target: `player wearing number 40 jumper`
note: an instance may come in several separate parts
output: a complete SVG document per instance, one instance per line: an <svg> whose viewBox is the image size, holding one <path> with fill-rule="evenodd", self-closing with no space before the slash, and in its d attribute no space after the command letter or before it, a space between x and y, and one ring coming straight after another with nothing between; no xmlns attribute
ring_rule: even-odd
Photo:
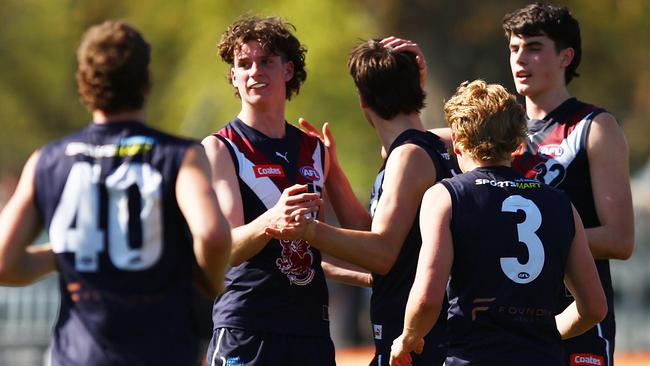
<svg viewBox="0 0 650 366"><path fill-rule="evenodd" d="M511 154L525 138L526 126L523 109L503 87L478 80L459 87L455 95L444 104L445 115L451 127L453 146L464 174L445 180L429 189L424 196L420 214L420 224L423 240L414 284L410 292L402 335L393 342L390 365L409 365L412 351L419 352L423 347L423 337L434 323L439 312L448 280L449 309L448 314L449 347L446 365L558 365L562 364L562 338L573 337L589 329L606 315L607 305L594 262L591 257L580 218L566 196L561 192L532 179L525 178L510 167ZM556 296L562 287L564 281L576 299L562 314L554 316L560 300Z"/></svg>
<svg viewBox="0 0 650 366"><path fill-rule="evenodd" d="M25 285L58 267L61 287L61 307L51 347L50 364L71 366L124 365L196 365L199 344L191 327L190 289L194 280L212 296L221 291L230 243L230 232L210 184L210 170L207 158L199 144L162 133L145 126L143 106L150 87L149 70L150 46L135 29L121 22L106 22L88 29L78 50L77 82L82 99L92 111L93 121L89 126L35 152L26 164L16 191L0 215L0 283L4 285ZM48 231L52 249L27 247L44 225Z"/></svg>

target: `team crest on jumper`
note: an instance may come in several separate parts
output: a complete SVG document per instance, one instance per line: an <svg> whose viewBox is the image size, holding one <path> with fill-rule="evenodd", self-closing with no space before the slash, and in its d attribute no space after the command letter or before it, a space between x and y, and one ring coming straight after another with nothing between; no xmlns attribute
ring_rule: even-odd
<svg viewBox="0 0 650 366"><path fill-rule="evenodd" d="M312 267L314 257L309 245L305 240L279 240L282 247L281 258L276 259L276 264L280 271L288 277L290 284L301 285L307 285L314 279L315 271Z"/></svg>

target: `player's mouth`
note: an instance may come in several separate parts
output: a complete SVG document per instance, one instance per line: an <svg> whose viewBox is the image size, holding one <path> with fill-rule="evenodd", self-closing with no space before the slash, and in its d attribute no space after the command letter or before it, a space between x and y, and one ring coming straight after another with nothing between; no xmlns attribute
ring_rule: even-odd
<svg viewBox="0 0 650 366"><path fill-rule="evenodd" d="M265 87L269 84L265 83L261 83L261 82L259 83L255 83L249 86L249 89L260 89Z"/></svg>
<svg viewBox="0 0 650 366"><path fill-rule="evenodd" d="M517 71L515 74L515 78L519 80L525 80L529 79L532 75L531 73L524 71Z"/></svg>

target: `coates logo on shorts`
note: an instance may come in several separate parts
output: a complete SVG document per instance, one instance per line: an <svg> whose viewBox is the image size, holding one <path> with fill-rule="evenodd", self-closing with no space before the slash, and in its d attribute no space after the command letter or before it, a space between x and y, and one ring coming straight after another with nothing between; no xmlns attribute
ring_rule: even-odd
<svg viewBox="0 0 650 366"><path fill-rule="evenodd" d="M264 164L266 165L256 165L253 167L254 173L257 178L268 177L284 177L285 174L281 165Z"/></svg>
<svg viewBox="0 0 650 366"><path fill-rule="evenodd" d="M564 152L564 148L560 145L556 144L551 144L547 145L542 145L538 147L538 153L548 156L553 157L557 157L562 156Z"/></svg>
<svg viewBox="0 0 650 366"><path fill-rule="evenodd" d="M581 366L585 365L590 366L600 366L605 365L604 357L596 355L584 353L575 353L570 355L570 366Z"/></svg>
<svg viewBox="0 0 650 366"><path fill-rule="evenodd" d="M312 181L319 180L320 176L318 172L314 167L310 166L304 166L299 169L300 174L305 178L308 180Z"/></svg>

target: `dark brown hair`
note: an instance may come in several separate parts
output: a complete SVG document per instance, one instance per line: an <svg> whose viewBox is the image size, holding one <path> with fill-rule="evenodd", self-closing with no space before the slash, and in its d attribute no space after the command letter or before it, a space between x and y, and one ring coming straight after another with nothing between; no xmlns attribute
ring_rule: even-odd
<svg viewBox="0 0 650 366"><path fill-rule="evenodd" d="M534 3L512 12L504 16L502 25L507 39L510 40L511 35L536 36L546 35L553 41L557 52L567 48L572 48L574 51L574 56L572 61L565 71L565 82L568 84L574 77L578 77L577 69L581 60L581 38L579 24L566 7L557 7L552 5L539 3Z"/></svg>
<svg viewBox="0 0 650 366"><path fill-rule="evenodd" d="M415 54L408 52L398 52L389 47L384 46L377 38L360 44L352 50L348 60L349 71L358 89L361 98L366 105L383 119L390 119L401 113L418 113L424 106L425 94L420 85L420 72L416 61Z"/></svg>
<svg viewBox="0 0 650 366"><path fill-rule="evenodd" d="M93 110L97 109L109 113L140 109L144 104L146 95L151 85L150 74L148 68L150 60L150 46L138 31L121 21L107 21L89 29L83 37L77 52L78 66L76 76L79 93L84 104Z"/></svg>
<svg viewBox="0 0 650 366"><path fill-rule="evenodd" d="M279 17L268 17L262 18L250 15L246 15L232 23L222 35L218 48L221 59L232 66L234 63L235 53L239 51L244 44L251 41L257 41L265 51L282 57L283 62L291 61L294 67L293 76L286 84L286 97L288 101L294 93L298 94L302 83L306 80L305 59L306 50L292 33L291 29L295 30L294 25ZM235 94L239 95L236 87Z"/></svg>

